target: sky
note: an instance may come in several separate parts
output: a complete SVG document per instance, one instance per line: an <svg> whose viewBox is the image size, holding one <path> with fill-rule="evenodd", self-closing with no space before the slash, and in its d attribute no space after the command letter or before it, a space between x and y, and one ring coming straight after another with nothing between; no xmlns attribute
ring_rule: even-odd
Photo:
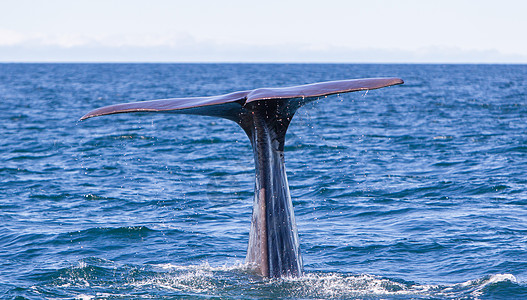
<svg viewBox="0 0 527 300"><path fill-rule="evenodd" d="M527 0L399 0L395 1L381 0L280 0L253 1L247 0L194 0L182 1L154 0L146 1L126 0L86 1L45 0L0 0L0 62L294 62L335 63L527 63Z"/></svg>

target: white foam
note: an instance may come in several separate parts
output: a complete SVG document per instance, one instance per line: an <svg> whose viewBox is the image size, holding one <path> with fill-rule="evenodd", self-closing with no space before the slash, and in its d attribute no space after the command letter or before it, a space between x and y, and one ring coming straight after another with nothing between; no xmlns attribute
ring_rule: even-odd
<svg viewBox="0 0 527 300"><path fill-rule="evenodd" d="M224 289L240 289L240 292L249 289L277 289L293 297L308 298L337 298L370 295L428 295L430 291L439 288L435 285L413 285L402 283L372 275L365 274L359 275L348 275L333 273L308 273L301 277L273 279L264 279L257 276L251 280L249 276L240 282L229 275L228 278L218 279L218 272L239 273L251 274L254 266L241 263L229 266L212 267L207 263L199 265L182 266L170 264L161 264L153 266L168 272L162 275L145 280L131 282L136 287L153 286L164 289L196 293L208 293L221 294Z"/></svg>
<svg viewBox="0 0 527 300"><path fill-rule="evenodd" d="M371 295L428 295L431 289L436 289L437 285L411 285L398 282L377 276L365 274L359 275L347 275L331 273L329 274L316 274L312 273L298 278L286 278L285 281L298 282L301 289L300 295L328 298L354 297L358 296Z"/></svg>
<svg viewBox="0 0 527 300"><path fill-rule="evenodd" d="M517 281L515 277L511 274L496 274L488 277L484 279L476 280L472 280L465 283L463 283L469 286L475 286L475 288L471 293L471 295L478 297L482 295L483 294L482 290L486 287L491 284L502 282L507 282L507 281L515 283L517 283Z"/></svg>
<svg viewBox="0 0 527 300"><path fill-rule="evenodd" d="M466 297L477 299L485 293L484 289L490 285L502 282L518 282L512 274L497 274L456 284L445 285L425 284L418 284L367 274L354 275L338 273L307 273L301 277L290 277L274 279L267 279L255 275L253 265L239 262L231 265L213 266L208 263L197 265L156 264L149 267L156 275L138 280L130 279L122 284L137 290L163 290L171 294L194 294L223 296L242 295L250 297L272 297L279 294L284 297L325 299L334 298L386 297L395 296L404 298L439 297L453 298ZM78 279L74 282L74 286L82 286L87 281ZM93 299L92 295L80 294L77 299Z"/></svg>

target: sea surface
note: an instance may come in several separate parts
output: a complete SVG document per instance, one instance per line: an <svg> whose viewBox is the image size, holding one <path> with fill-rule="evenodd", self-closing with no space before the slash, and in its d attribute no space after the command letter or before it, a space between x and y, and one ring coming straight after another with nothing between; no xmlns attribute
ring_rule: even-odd
<svg viewBox="0 0 527 300"><path fill-rule="evenodd" d="M0 64L0 299L332 299L527 299L527 65L252 64ZM254 187L254 162L249 140L234 122L211 117L168 114L121 114L78 121L86 112L101 106L125 102L175 97L207 96L261 87L278 87L340 79L395 76L405 79L405 85L326 97L299 109L287 133L285 156L306 273L301 278L263 279L244 263L247 248Z"/></svg>

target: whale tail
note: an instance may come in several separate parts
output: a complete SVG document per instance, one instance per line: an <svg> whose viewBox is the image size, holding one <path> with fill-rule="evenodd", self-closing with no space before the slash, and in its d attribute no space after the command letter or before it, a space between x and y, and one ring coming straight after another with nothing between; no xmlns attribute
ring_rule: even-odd
<svg viewBox="0 0 527 300"><path fill-rule="evenodd" d="M93 117L119 113L146 112L190 114L222 117L238 123L246 133L252 143L256 174L255 193L252 218L246 262L255 264L260 274L267 277L298 276L302 274L302 262L294 213L285 170L284 152L285 135L288 127L295 113L302 105L328 95L380 88L404 83L400 78L371 78L325 82L282 88L265 88L231 93L219 96L165 99L113 105L96 109L83 116L81 120Z"/></svg>
<svg viewBox="0 0 527 300"><path fill-rule="evenodd" d="M315 100L321 97L335 94L366 90L370 90L404 83L400 78L369 78L367 79L356 79L324 82L283 88L261 88L252 90L235 92L218 96L164 99L111 105L93 110L81 117L80 120L84 120L93 117L121 113L144 112L171 113L203 115L221 117L239 122L239 115L243 113L246 106L252 103L264 101L277 100L287 102L291 106L287 108L295 110L304 104Z"/></svg>

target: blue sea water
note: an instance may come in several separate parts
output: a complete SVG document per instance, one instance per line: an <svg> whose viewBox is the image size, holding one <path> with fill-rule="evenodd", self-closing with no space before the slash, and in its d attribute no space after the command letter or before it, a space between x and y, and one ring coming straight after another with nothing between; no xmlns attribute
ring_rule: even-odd
<svg viewBox="0 0 527 300"><path fill-rule="evenodd" d="M0 64L0 299L169 299L176 298L251 299L268 298L309 299L527 299L527 65L458 65L236 64ZM121 114L77 122L83 114L97 107L124 102L164 98L213 95L260 87L276 87L339 79L395 76L405 79L405 85L328 97L302 107L294 118L287 135L285 156L306 274L301 278L265 279L255 276L244 262L248 240L254 183L253 157L248 138L234 122L210 117L160 114Z"/></svg>

